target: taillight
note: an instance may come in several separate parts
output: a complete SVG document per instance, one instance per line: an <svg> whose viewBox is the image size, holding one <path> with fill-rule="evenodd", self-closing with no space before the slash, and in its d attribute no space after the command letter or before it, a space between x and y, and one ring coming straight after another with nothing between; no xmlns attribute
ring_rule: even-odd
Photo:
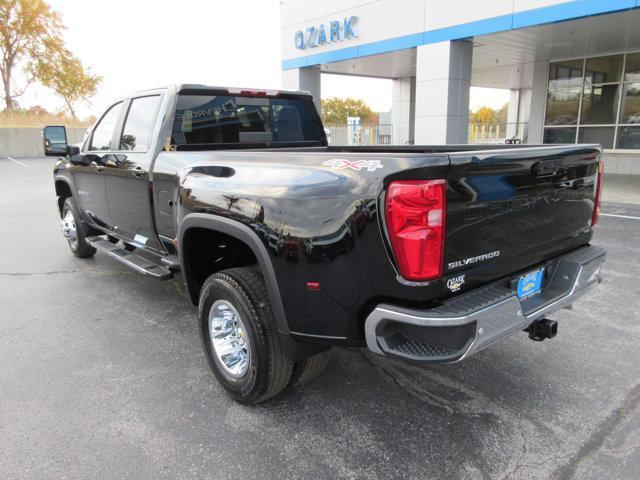
<svg viewBox="0 0 640 480"><path fill-rule="evenodd" d="M387 190L385 214L387 231L398 269L403 278L412 281L423 281L440 277L442 273L446 207L446 185L444 180L407 180L390 182Z"/></svg>
<svg viewBox="0 0 640 480"><path fill-rule="evenodd" d="M594 201L594 208L593 212L591 225L594 226L597 224L599 217L602 184L603 180L603 164L602 160L598 160L598 171L596 183L596 187Z"/></svg>

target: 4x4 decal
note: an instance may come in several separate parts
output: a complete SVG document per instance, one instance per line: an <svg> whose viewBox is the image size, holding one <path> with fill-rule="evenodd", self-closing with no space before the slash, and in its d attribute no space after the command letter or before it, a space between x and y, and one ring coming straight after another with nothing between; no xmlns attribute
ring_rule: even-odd
<svg viewBox="0 0 640 480"><path fill-rule="evenodd" d="M331 168L340 170L348 168L354 170L359 171L363 169L372 172L379 168L383 168L381 161L377 160L365 160L351 161L343 159L331 159L333 160L328 160L322 163L323 166L327 166Z"/></svg>

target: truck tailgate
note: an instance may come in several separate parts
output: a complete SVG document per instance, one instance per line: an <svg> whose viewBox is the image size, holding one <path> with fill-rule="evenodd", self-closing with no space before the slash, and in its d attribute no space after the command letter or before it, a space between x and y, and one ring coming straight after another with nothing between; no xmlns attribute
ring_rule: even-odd
<svg viewBox="0 0 640 480"><path fill-rule="evenodd" d="M599 146L577 145L573 146L526 148L522 149L456 153L450 155L451 165L448 176L446 227L444 254L444 276L445 294L457 292L530 267L558 254L585 245L590 239L600 151Z"/></svg>

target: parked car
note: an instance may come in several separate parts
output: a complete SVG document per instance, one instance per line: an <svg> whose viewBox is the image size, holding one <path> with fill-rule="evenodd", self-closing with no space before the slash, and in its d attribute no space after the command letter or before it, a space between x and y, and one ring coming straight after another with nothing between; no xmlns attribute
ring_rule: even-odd
<svg viewBox="0 0 640 480"><path fill-rule="evenodd" d="M45 154L58 157L53 173L62 230L74 255L84 259L99 251L147 276L163 281L179 274L193 304L198 306L198 320L204 351L215 377L234 399L244 403L259 403L288 388L303 384L322 372L331 346L365 346L377 354L424 364L457 362L523 329L536 341L555 336L558 324L546 317L571 304L597 284L606 252L590 243L598 217L602 171L599 145L541 146L425 146L347 147L330 146L310 94L303 92L245 90L194 85L179 85L132 94L112 102L80 146L67 145L65 127L51 126L44 129Z"/></svg>

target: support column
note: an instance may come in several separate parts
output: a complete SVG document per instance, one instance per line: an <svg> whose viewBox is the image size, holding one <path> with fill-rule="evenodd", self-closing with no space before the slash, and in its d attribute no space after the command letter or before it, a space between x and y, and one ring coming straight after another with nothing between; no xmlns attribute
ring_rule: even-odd
<svg viewBox="0 0 640 480"><path fill-rule="evenodd" d="M507 139L516 138L522 138L519 136L520 128L519 123L520 101L520 89L511 89L508 104L507 114L506 137Z"/></svg>
<svg viewBox="0 0 640 480"><path fill-rule="evenodd" d="M282 79L283 89L288 90L304 90L309 92L313 95L314 101L319 112L321 108L320 104L321 94L321 71L319 66L308 67L285 70L282 73Z"/></svg>
<svg viewBox="0 0 640 480"><path fill-rule="evenodd" d="M467 41L451 41L417 47L415 144L468 144L469 100L471 81L472 55L472 43Z"/></svg>
<svg viewBox="0 0 640 480"><path fill-rule="evenodd" d="M534 63L533 72L533 82L531 92L530 113L530 117L528 137L528 143L533 144L541 144L543 140L544 115L546 102L547 92L548 66L548 61Z"/></svg>
<svg viewBox="0 0 640 480"><path fill-rule="evenodd" d="M532 91L531 88L520 89L519 100L519 109L518 120L521 126L518 134L523 143L531 143L529 139L530 112L531 104L531 95Z"/></svg>
<svg viewBox="0 0 640 480"><path fill-rule="evenodd" d="M394 80L392 87L392 106L391 113L393 145L404 145L414 141L415 98L415 77L408 77Z"/></svg>

